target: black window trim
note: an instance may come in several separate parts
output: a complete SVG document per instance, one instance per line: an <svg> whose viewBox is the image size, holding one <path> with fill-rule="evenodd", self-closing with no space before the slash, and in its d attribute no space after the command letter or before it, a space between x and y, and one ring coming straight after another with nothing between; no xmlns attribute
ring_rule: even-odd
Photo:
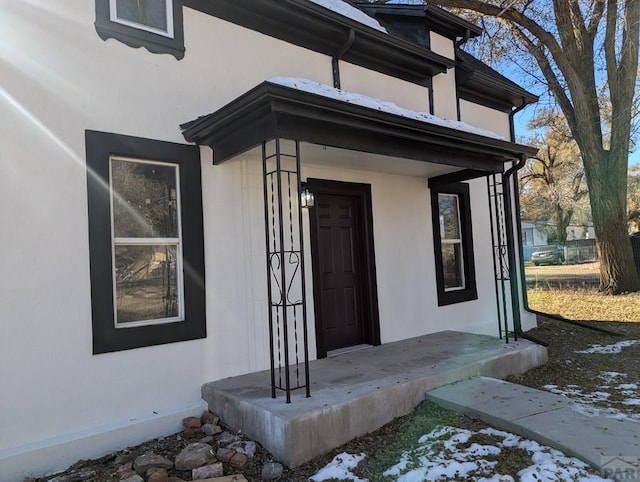
<svg viewBox="0 0 640 482"><path fill-rule="evenodd" d="M197 339L206 338L203 220L199 147L195 146L96 131L85 130L87 174L87 186L92 318L93 353L98 354ZM112 156L165 162L178 165L180 174L181 221L183 249L184 303L184 321L122 328L116 328L114 322L111 210L111 194L109 186L110 160Z"/></svg>
<svg viewBox="0 0 640 482"><path fill-rule="evenodd" d="M431 205L436 275L438 306L444 306L477 299L477 293L472 232L472 222L469 184L460 182L443 185L431 188ZM439 220L438 194L453 194L458 196L459 209L463 251L463 265L465 284L465 288L446 291L444 285L444 279Z"/></svg>
<svg viewBox="0 0 640 482"><path fill-rule="evenodd" d="M110 15L110 0L95 0L95 13L96 17L95 24L96 31L102 40L113 38L133 48L145 47L149 52L162 54L167 53L172 55L179 60L183 58L185 53L183 19L183 0L172 0L173 26L173 38L142 29L112 21Z"/></svg>

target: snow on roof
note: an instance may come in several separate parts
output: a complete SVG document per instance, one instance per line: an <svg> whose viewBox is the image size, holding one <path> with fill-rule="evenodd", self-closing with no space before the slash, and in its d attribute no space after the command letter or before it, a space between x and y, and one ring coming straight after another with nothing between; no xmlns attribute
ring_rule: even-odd
<svg viewBox="0 0 640 482"><path fill-rule="evenodd" d="M428 123L496 139L507 140L504 137L493 132L475 127L463 122L443 119L429 113L411 110L400 107L393 103L361 94L349 92L310 80L302 78L284 77L272 77L268 82L281 85L314 94L365 107Z"/></svg>
<svg viewBox="0 0 640 482"><path fill-rule="evenodd" d="M376 20L355 7L341 0L308 0L314 3L334 12L385 33L388 31Z"/></svg>

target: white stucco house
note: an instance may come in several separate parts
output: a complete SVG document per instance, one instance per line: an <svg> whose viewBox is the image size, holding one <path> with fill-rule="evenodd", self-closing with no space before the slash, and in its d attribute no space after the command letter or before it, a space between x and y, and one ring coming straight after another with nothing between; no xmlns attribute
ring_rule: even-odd
<svg viewBox="0 0 640 482"><path fill-rule="evenodd" d="M0 480L17 480L25 474L61 469L67 461L96 455L152 437L177 431L181 417L203 410L199 387L205 382L268 368L281 349L314 360L353 346L382 344L448 329L498 336L497 304L507 305L512 331L527 330L536 322L519 304L517 232L514 205L514 172L534 150L514 142L513 114L537 98L461 50L463 42L481 33L478 27L430 5L382 5L331 0L162 0L135 2L124 0L0 0L0 176L2 241L0 279ZM505 283L504 267L512 267L506 295L500 298L496 283Z"/></svg>

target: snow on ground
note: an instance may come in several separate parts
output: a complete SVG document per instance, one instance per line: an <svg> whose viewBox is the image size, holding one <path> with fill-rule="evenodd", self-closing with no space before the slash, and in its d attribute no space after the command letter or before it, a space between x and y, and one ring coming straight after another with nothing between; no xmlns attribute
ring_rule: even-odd
<svg viewBox="0 0 640 482"><path fill-rule="evenodd" d="M373 28L386 33L386 29L380 25L378 21L364 13L364 12L341 0L309 0L312 2L346 17Z"/></svg>
<svg viewBox="0 0 640 482"><path fill-rule="evenodd" d="M568 385L562 388L556 385L546 385L541 388L553 393L565 396L571 400L573 410L588 416L604 416L615 419L640 423L640 415L637 411L636 407L640 406L640 389L637 383L623 383L628 374L616 372L602 372L599 376L603 383L594 391L584 391L579 385ZM625 412L612 406L602 407L613 395L624 405L629 406L629 412Z"/></svg>
<svg viewBox="0 0 640 482"><path fill-rule="evenodd" d="M363 453L355 455L346 453L342 453L335 456L331 462L314 475L310 477L311 480L318 482L334 479L341 480L352 480L355 482L366 482L366 480L357 477L350 471L353 469L367 456Z"/></svg>
<svg viewBox="0 0 640 482"><path fill-rule="evenodd" d="M579 351L575 351L575 353L590 354L611 354L620 353L623 348L631 346L640 343L640 340L625 340L614 344L608 345L593 344L590 348L583 350Z"/></svg>
<svg viewBox="0 0 640 482"><path fill-rule="evenodd" d="M555 481L559 480L600 481L610 480L599 477L587 472L588 465L578 459L566 456L561 452L510 433L489 428L475 431L446 426L435 429L418 440L416 446L402 455L398 463L386 470L382 475L399 482L414 482L444 480L475 480L483 482L514 482L513 476L495 473L496 460L486 460L500 454L503 449L512 447L524 450L531 456L531 465L518 472L519 481L530 482ZM339 470L333 470L337 459L353 461L357 459L356 465L348 466L352 470L364 457L364 453L353 457L343 453L335 457L333 461L310 479L319 482L330 479L364 481L358 478L349 470L346 477L338 476ZM491 436L497 442L491 446L469 441L474 435Z"/></svg>
<svg viewBox="0 0 640 482"><path fill-rule="evenodd" d="M475 127L463 122L443 119L429 113L402 108L393 103L364 95L365 94L354 93L339 89L307 79L302 78L284 77L273 77L267 81L276 84L277 84L344 102L369 108L428 123L496 139L507 140L503 137L493 132Z"/></svg>

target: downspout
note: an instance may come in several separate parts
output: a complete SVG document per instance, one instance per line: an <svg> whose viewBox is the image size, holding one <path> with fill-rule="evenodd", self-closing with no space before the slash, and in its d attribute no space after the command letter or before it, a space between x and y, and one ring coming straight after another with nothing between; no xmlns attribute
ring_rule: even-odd
<svg viewBox="0 0 640 482"><path fill-rule="evenodd" d="M459 40L455 42L455 48L457 49L461 47L462 45L468 41L471 35L471 33L470 29L466 29L465 35Z"/></svg>
<svg viewBox="0 0 640 482"><path fill-rule="evenodd" d="M512 196L511 191L512 186L510 177L525 165L526 159L525 155L521 154L518 162L505 172L503 179L503 190L506 232L507 250L507 255L509 270L509 280L511 295L511 300L513 315L515 341L522 335L519 298L520 298L518 287L518 277L516 267L514 226L513 217L513 212L511 200Z"/></svg>
<svg viewBox="0 0 640 482"><path fill-rule="evenodd" d="M523 332L521 326L520 306L519 301L520 297L515 266L515 246L519 248L519 275L522 288L522 293L524 308L529 312L526 285L521 235L516 242L514 234L513 217L511 201L511 189L517 193L519 188L518 179L515 173L525 165L526 157L521 155L519 161L505 173L504 190L505 215L507 230L507 240L510 282L515 338L520 337L546 347L550 344ZM516 143L514 119L515 115L527 106L526 100L523 96L521 105L509 112L510 137L512 142ZM518 234L522 232L519 195L514 197L516 211L515 220Z"/></svg>
<svg viewBox="0 0 640 482"><path fill-rule="evenodd" d="M332 64L333 76L334 88L340 89L341 87L340 77L339 62L341 58L347 51L351 46L355 39L355 33L354 29L350 29L346 42L337 51L332 58Z"/></svg>

